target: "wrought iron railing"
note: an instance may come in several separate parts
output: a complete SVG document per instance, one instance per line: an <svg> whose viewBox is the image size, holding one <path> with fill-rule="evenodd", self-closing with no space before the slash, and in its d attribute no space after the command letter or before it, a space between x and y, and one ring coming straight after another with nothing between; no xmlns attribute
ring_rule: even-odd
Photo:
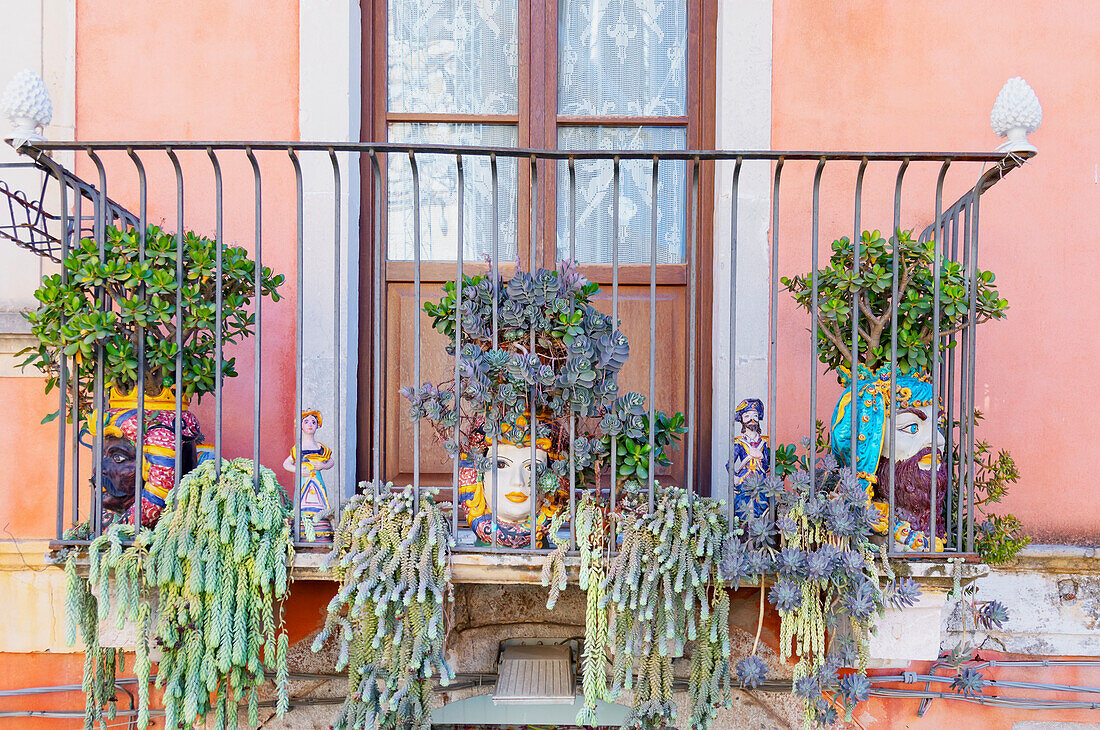
<svg viewBox="0 0 1100 730"><path fill-rule="evenodd" d="M715 472L697 457L719 421L733 421L738 389L738 334L751 325L738 310L738 254L763 239L746 240L738 229L748 204L742 171L769 168L771 234L767 285L767 431L773 450L779 443L777 425L780 398L808 410L809 431L819 419L817 301L823 177L829 172L855 182L851 197L829 196L832 211L842 207L853 217L852 234L854 267L858 267L866 180L875 180L877 202L892 196L892 229L903 229L902 196L921 201L914 217L931 221L920 239L935 241L934 276L938 293L939 267L957 261L970 285L967 326L941 336L938 296L933 298L932 420L944 419L949 481L946 513L931 512L931 535L942 518L949 551L974 552L974 425L979 206L982 194L1024 158L993 153L902 153L783 151L567 151L388 144L229 142L101 142L93 143L43 143L21 148L60 188L58 257L64 261L76 244L72 220L86 221L90 206L101 257L106 225L136 227L144 254L146 223L175 211L176 241L181 246L186 220L200 220L218 242L224 242L224 165L251 172L251 197L254 207L251 252L256 261L252 385L252 450L229 454L223 449L223 415L227 400L219 367L214 390L213 450L217 464L223 456L250 456L260 463L269 394L263 373L265 347L288 356L289 340L272 343L261 335L265 307L261 305L259 273L268 256L263 223L264 179L292 175L295 189L283 199L293 201L295 276L295 414L303 412L304 261L318 250L303 222L308 199L324 198L329 208L333 320L331 347L336 423L349 426L338 445L331 496L337 508L358 487L379 490L387 479L384 463L387 379L384 309L387 215L386 158L407 157L413 173L413 298L420 309L422 280L419 160L444 155L459 177L458 212L463 213L463 173L472 160L490 160L493 196L489 272L498 283L501 263L498 160L515 159L530 202L528 267L537 268L540 228L540 180L558 180L558 166L565 165L567 186L564 196L570 257L576 257L576 166L596 160L612 166L611 316L619 320L621 246L649 245L647 406L651 424L656 412L656 383L672 375L657 357L657 204L652 204L649 242L620 241L619 194L622 163L649 166L653 182L668 165L686 167L686 199L680 202L688 222L685 246L687 328L683 402L686 410L684 489L725 496L733 519L734 475ZM67 357L59 358L59 413L57 475L57 539L62 540L66 525L90 519L91 537L100 532L103 471L101 459L105 394L103 347L98 346L92 412L78 413L79 383ZM808 376L807 389L781 388L780 339L780 250L808 252L814 297L807 342L809 358L794 358ZM699 369L715 364L717 354L699 343L700 294L703 281L731 303L723 321L713 321L714 332L728 333L729 381L716 385L730 405L709 424L700 421ZM729 276L718 278L699 256L703 218L730 221L729 236L713 238L718 258L729 260ZM151 206L146 167L171 162L164 210ZM63 149L77 154L76 169L93 171L94 186L56 163L49 154ZM80 462L81 423L95 420L92 464ZM421 384L421 326L414 315L412 383ZM788 242L781 234L787 220L809 221L809 239ZM454 278L458 283L475 263L464 260L463 227L459 222ZM701 180L730 181L730 195L701 200ZM575 548L576 468L570 463L569 546ZM414 427L412 488L422 490L420 429ZM812 183L796 185L795 206L779 208L787 189L780 182L812 173ZM860 336L858 307L854 307L850 368L856 373ZM652 505L657 484L651 436L645 494ZM360 226L348 220L348 208L361 182L363 190ZM120 185L129 189L132 212L105 196ZM177 390L174 406L176 453L181 448L181 393ZM529 548L506 548L495 543L483 549L493 552L536 552L534 518ZM137 398L144 409L144 350L139 349ZM216 360L222 359L222 301L218 298ZM620 497L613 477L601 494L613 506ZM454 457L451 502L458 503L459 463ZM949 169L958 200L944 208ZM356 332L370 361L354 364ZM350 431L358 412L366 412L364 434ZM176 282L185 280L188 265L177 257ZM466 530L456 507L451 514L456 534ZM206 159L202 184L195 182L197 158ZM890 526L895 525L893 478L889 490ZM141 502L142 469L136 470L135 501ZM899 361L895 325L889 364ZM316 178L305 191L303 162ZM145 435L139 426L135 453L142 455ZM881 173L893 180L892 190L877 182ZM367 265L344 260L357 251ZM298 434L296 466L301 469L301 438ZM462 378L456 347L454 379ZM177 317L176 346L181 345L182 325ZM616 474L614 449L606 468ZM300 480L294 479L293 496L297 506ZM896 323L897 297L893 296L890 311ZM898 271L894 268L891 288L897 293ZM215 274L222 281L220 247ZM118 304L99 297L104 310ZM294 535L298 535L300 512L295 512ZM894 428L890 428L890 454L894 453ZM771 458L770 477L776 476L776 458ZM855 464L856 428L850 446ZM368 315L361 318L356 292ZM930 504L937 504L934 479ZM460 543L458 551L480 549ZM183 376L177 358L176 383ZM238 394L231 408L247 400ZM726 446L733 460L732 437Z"/></svg>

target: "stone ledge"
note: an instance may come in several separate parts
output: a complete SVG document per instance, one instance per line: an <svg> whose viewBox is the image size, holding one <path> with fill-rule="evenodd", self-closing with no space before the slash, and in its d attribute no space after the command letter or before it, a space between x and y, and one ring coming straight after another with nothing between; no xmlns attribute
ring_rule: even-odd
<svg viewBox="0 0 1100 730"><path fill-rule="evenodd" d="M1100 573L1100 548L1085 546L1057 545L1033 545L1024 549L1011 561L1003 565L995 566L993 570L1028 571L1050 573Z"/></svg>

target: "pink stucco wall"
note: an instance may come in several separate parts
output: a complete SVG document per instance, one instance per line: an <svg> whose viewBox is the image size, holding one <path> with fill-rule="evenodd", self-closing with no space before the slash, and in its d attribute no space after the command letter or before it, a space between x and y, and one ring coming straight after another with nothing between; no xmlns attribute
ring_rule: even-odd
<svg viewBox="0 0 1100 730"><path fill-rule="evenodd" d="M77 138L85 140L292 140L298 138L298 3L204 1L183 3L155 2L134 4L121 16L114 4L98 2L78 2L77 35ZM262 172L263 264L288 277L280 291L286 298L279 303L263 302L261 461L270 466L281 464L293 439L294 378L293 341L295 307L294 178L286 153L256 153ZM248 340L230 351L237 357L237 378L226 381L223 435L226 456L252 456L254 343ZM243 151L219 154L223 175L224 240L254 251L254 187L252 171ZM204 151L179 153L184 177L184 228L215 235L215 190L211 162ZM166 154L142 155L149 177L149 221L177 230L175 175ZM111 187L107 193L137 213L137 173L124 153L103 154ZM213 396L208 396L195 408L208 438L213 439ZM79 170L88 179L94 179L94 167L85 163Z"/></svg>
<svg viewBox="0 0 1100 730"><path fill-rule="evenodd" d="M1095 310L1097 295L1095 261L1100 249L1100 188L1098 180L1100 97L1096 90L1096 69L1100 67L1100 9L1090 2L983 4L944 2L884 3L867 0L822 4L774 3L773 146L778 149L991 150L1001 141L989 129L989 111L1002 83L1011 76L1023 75L1036 90L1044 109L1043 126L1031 137L1040 154L1025 168L1013 172L982 198L980 266L995 271L1001 292L1011 304L1007 320L983 325L978 338L977 404L987 417L978 435L1015 456L1023 476L1002 507L1019 515L1038 541L1094 541L1100 537L1100 508L1091 471L1100 387L1094 374L1100 351ZM856 164L827 171L849 208L823 212L822 244L852 232L851 196ZM864 227L890 229L894 170L866 180ZM802 221L785 219L781 229L784 273L808 271L808 216ZM784 180L799 178L783 193L786 210L807 209L812 170L785 171ZM783 352L784 385L805 385L808 343ZM903 227L923 228L932 219L934 198L904 200ZM783 333L794 335L806 329L805 316L788 307L783 312ZM782 410L780 427L806 423L805 407L791 403ZM966 180L949 177L945 201L954 200ZM912 182L913 190L933 190L931 176ZM822 408L832 408L836 387L822 396Z"/></svg>

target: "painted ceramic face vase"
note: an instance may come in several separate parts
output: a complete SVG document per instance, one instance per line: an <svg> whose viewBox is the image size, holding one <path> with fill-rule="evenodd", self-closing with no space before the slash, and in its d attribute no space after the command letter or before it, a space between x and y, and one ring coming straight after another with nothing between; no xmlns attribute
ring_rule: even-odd
<svg viewBox="0 0 1100 730"><path fill-rule="evenodd" d="M510 444L500 443L497 448L495 505L498 521L504 521L516 524L522 523L530 517L532 500L531 486L532 470L530 447L518 447ZM540 450L536 450L538 464L544 467L548 461L547 452ZM493 489L493 474L485 473L485 485L487 489Z"/></svg>
<svg viewBox="0 0 1100 730"><path fill-rule="evenodd" d="M493 543L494 502L496 517L496 545L504 547L528 547L531 543L530 518L533 498L535 501L535 525L536 547L548 547L547 536L551 521L561 506L554 503L558 496L531 495L531 450L529 445L517 446L502 440L497 444L497 461L495 465L496 486L494 491L494 471L480 473L473 460L465 459L460 463L459 486L459 504L479 545L489 545ZM549 465L549 453L540 447L536 452L536 460L540 469ZM486 457L492 459L492 447L486 449Z"/></svg>
<svg viewBox="0 0 1100 730"><path fill-rule="evenodd" d="M895 459L893 463L896 519L910 524L911 529L927 533L930 528L933 438L935 438L937 515L941 513L946 497L948 480L943 449L944 439L938 427L934 427L930 405L902 408L895 416ZM875 499L889 502L891 464L889 438L884 436L874 489ZM942 518L938 518L937 533L943 532Z"/></svg>
<svg viewBox="0 0 1100 730"><path fill-rule="evenodd" d="M203 438L196 417L188 411L184 400L181 415L181 451L177 454L175 448L175 396L166 388L159 396L146 396L145 424L140 464L142 471L141 524L147 528L155 525L163 508L168 491L174 486L177 460L181 478L204 460L214 458L208 445L199 443ZM103 525L119 522L133 524L136 477L139 462L137 450L138 413L136 396L112 390L108 407L103 416L102 450L99 454L102 479ZM89 435L94 435L98 417L90 418Z"/></svg>
<svg viewBox="0 0 1100 730"><path fill-rule="evenodd" d="M854 385L846 372L842 379L847 387L833 413L831 435L832 451L843 465L852 462L853 415L858 418L855 430L855 469L866 490L874 521L873 528L879 535L889 532L889 498L891 478L894 484L894 541L904 550L943 550L943 511L946 500L948 478L939 423L932 421L932 382L927 373L893 375L894 390L891 394L891 374L888 366L874 372L860 365ZM890 413L894 416L894 461L890 459ZM931 515L936 514L936 536L931 535ZM933 448L936 454L936 474L931 471ZM936 489L936 504L932 504L932 484Z"/></svg>

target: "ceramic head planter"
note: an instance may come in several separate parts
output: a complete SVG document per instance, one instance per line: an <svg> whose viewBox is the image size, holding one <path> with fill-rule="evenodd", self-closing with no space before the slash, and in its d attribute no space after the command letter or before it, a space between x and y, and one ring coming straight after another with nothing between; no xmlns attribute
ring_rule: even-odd
<svg viewBox="0 0 1100 730"><path fill-rule="evenodd" d="M729 466L734 476L734 503L736 515L743 517L762 515L768 506L767 499L761 496L755 498L749 493L750 481L761 480L767 477L771 458L768 436L763 434L764 405L760 399L751 398L742 401L737 407L735 423L739 430L734 437L734 452L733 461Z"/></svg>
<svg viewBox="0 0 1100 730"><path fill-rule="evenodd" d="M326 486L321 472L334 466L333 450L316 439L316 431L321 428L323 421L321 413L316 410L306 410L301 413L300 423L302 454L298 494L302 523L299 527L298 541L307 541L311 539L304 524L306 520L313 521L313 541L331 541L333 534L331 519L332 512ZM296 445L292 445L288 456L282 467L293 474L296 470Z"/></svg>
<svg viewBox="0 0 1100 730"><path fill-rule="evenodd" d="M181 477L202 462L214 458L208 444L202 444L203 437L197 419L187 408L187 398L183 399L181 414L181 447L178 455L175 450L175 396L168 388L156 396L146 396L142 464L141 523L143 527L154 527L164 506L166 496L175 483L177 456ZM116 389L112 389L104 415L101 459L103 525L115 523L134 524L134 511L137 459L138 402L135 393L124 395ZM94 415L89 419L88 434L94 436L98 418Z"/></svg>
<svg viewBox="0 0 1100 730"><path fill-rule="evenodd" d="M896 376L896 391L890 399L890 370L888 366L874 371L860 365L856 385L859 420L857 429L856 470L866 489L875 518L875 532L886 535L888 528L888 507L890 476L893 471L895 488L895 528L893 538L905 550L928 550L930 545L929 524L933 508L937 516L935 550L943 550L943 521L941 517L946 499L948 478L943 449L942 423L932 422L932 387L928 373ZM847 387L833 412L831 436L832 450L842 464L850 463L852 385L848 373L843 373ZM891 409L895 411L895 459L890 461L890 437L888 433ZM934 478L936 485L936 505L931 505L931 488ZM933 447L936 449L936 474L931 472Z"/></svg>
<svg viewBox="0 0 1100 730"><path fill-rule="evenodd" d="M480 546L493 543L493 512L496 514L496 544L503 547L528 547L531 543L531 510L534 502L536 547L547 548L547 536L552 519L562 508L568 493L559 476L550 468L551 462L565 457L554 448L561 430L552 423L551 430L555 436L537 438L534 463L529 436L514 440L503 437L497 439L495 464L491 461L493 456L492 439L473 439L466 456L460 462L459 487L459 504ZM475 451L484 454L486 471L479 469L477 460L469 457ZM534 491L532 491L532 471L534 471ZM519 426L526 426L522 418Z"/></svg>

